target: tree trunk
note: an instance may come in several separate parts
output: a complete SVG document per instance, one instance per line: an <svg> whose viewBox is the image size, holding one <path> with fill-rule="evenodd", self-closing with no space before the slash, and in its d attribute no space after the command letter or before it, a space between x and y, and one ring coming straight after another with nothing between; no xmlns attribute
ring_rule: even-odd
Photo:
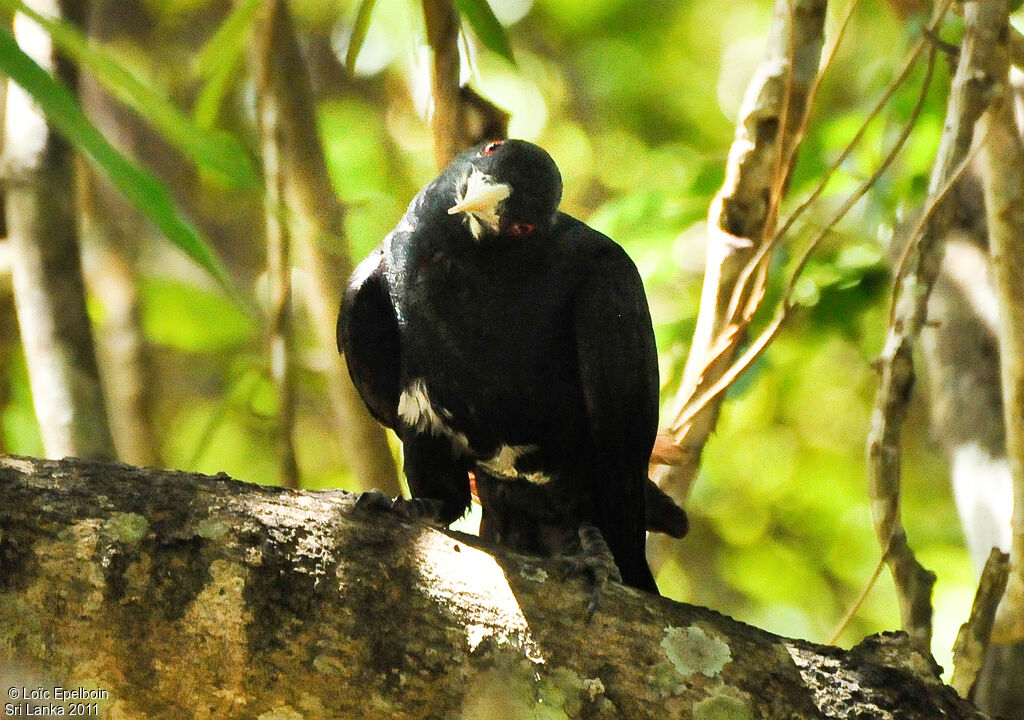
<svg viewBox="0 0 1024 720"><path fill-rule="evenodd" d="M280 200L271 210L282 222L281 231L291 234L293 257L308 271L308 290L304 297L318 339L326 354L328 396L333 406L344 454L356 476L365 488L375 487L391 495L398 495L401 487L384 429L370 416L349 377L344 359L336 352L335 330L342 291L353 265L345 234L345 208L331 184L317 128L316 103L307 67L286 3L274 1L267 3L255 33L261 49L253 54L254 75L258 78L260 102L264 111L276 116L280 155L277 159Z"/></svg>
<svg viewBox="0 0 1024 720"><path fill-rule="evenodd" d="M79 163L80 207L85 279L89 292L97 297L104 310L96 325L96 342L110 425L119 458L134 465L162 466L158 434L154 427L154 411L159 385L154 366L152 349L142 330L142 311L138 278L138 260L152 231L141 214L97 169ZM115 99L86 71L79 80L79 95L86 114L121 152L138 159L141 150L152 152L167 151L153 129L144 127L136 114ZM143 47L148 41L141 29L146 21L144 8L128 9L118 0L91 0L87 28L89 37L97 42L131 42Z"/></svg>
<svg viewBox="0 0 1024 720"><path fill-rule="evenodd" d="M779 637L703 609L614 585L591 622L585 617L589 590L582 581L560 581L560 562L476 548L476 539L353 509L353 496L339 491L312 493L243 484L230 479L75 460L47 461L10 457L0 464L0 675L8 689L5 712L27 714L28 703L59 705L56 688L81 691L103 716L122 718L529 718L758 718L883 717L907 719L984 717L938 680L938 668L900 633L872 637L849 651Z"/></svg>
<svg viewBox="0 0 1024 720"><path fill-rule="evenodd" d="M4 162L7 172L6 215L12 253L12 270L18 319L27 359L33 399L46 454L53 457L70 455L113 458L115 453L108 425L85 301L80 262L72 150L65 139L53 133L38 107L23 89L10 82L6 108ZM68 63L57 57L48 36L22 15L15 19L15 35L28 55L73 88L76 74ZM67 14L80 21L82 3L59 3L37 0L27 3L48 14Z"/></svg>

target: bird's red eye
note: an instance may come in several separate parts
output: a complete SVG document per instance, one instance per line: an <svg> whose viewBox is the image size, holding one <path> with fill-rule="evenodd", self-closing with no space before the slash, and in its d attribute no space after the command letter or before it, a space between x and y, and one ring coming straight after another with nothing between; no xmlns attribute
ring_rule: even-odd
<svg viewBox="0 0 1024 720"><path fill-rule="evenodd" d="M495 141L488 144L481 150L482 154L487 156L491 155L495 152L497 148L504 144L503 140Z"/></svg>
<svg viewBox="0 0 1024 720"><path fill-rule="evenodd" d="M535 229L535 225L527 222L515 222L509 226L508 231L509 234L514 237L524 237L530 235Z"/></svg>

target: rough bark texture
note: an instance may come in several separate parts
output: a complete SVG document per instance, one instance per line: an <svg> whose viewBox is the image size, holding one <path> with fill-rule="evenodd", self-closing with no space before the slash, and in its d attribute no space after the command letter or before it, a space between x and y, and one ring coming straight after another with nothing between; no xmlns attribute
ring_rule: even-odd
<svg viewBox="0 0 1024 720"><path fill-rule="evenodd" d="M9 457L0 459L0 681L6 688L77 688L104 691L98 709L109 718L701 718L982 718L979 713L938 680L938 668L900 633L873 637L849 651L781 638L708 611L618 586L611 586L591 623L584 616L589 592L581 580L561 582L559 563L475 548L470 538L353 510L353 497L341 491L313 493L247 485L227 478L138 469L127 465L69 460L58 462Z"/></svg>
<svg viewBox="0 0 1024 720"><path fill-rule="evenodd" d="M52 132L38 107L20 87L10 83L7 96L4 151L6 211L18 321L27 359L33 400L46 454L55 457L70 455L113 458L115 452L108 424L85 301L80 260L72 150L66 140ZM22 15L15 21L15 35L27 53L66 84L74 88L75 73L69 63L56 56L48 37ZM83 3L76 2L61 3L36 0L28 4L45 13L81 21Z"/></svg>

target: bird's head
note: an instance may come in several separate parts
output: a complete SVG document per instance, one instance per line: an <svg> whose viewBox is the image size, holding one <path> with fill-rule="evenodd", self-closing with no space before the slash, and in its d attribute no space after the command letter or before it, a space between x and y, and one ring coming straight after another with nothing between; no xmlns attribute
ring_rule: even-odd
<svg viewBox="0 0 1024 720"><path fill-rule="evenodd" d="M558 168L548 153L534 144L520 140L499 140L479 145L462 156L466 169L456 176L455 198L457 202L447 210L450 215L463 214L471 232L477 240L500 238L523 239L552 226L561 197L562 183Z"/></svg>

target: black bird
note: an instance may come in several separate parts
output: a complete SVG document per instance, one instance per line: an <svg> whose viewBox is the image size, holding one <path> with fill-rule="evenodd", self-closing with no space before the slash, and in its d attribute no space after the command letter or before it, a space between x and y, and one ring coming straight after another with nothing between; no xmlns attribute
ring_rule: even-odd
<svg viewBox="0 0 1024 720"><path fill-rule="evenodd" d="M474 473L482 507L481 536L523 551L547 555L575 553L595 581L594 605L607 575L644 590L658 591L645 557L645 495L657 489L648 482L647 469L658 421L658 364L651 320L640 274L623 249L608 237L558 210L563 183L556 164L544 150L525 141L509 140L482 144L461 155L415 197L397 226L352 274L338 322L338 342L356 386L372 414L402 439L407 479L416 504L445 525L461 517L470 505L469 471ZM686 515L663 497L669 523L680 537L686 530ZM601 561L609 548L617 568Z"/></svg>

